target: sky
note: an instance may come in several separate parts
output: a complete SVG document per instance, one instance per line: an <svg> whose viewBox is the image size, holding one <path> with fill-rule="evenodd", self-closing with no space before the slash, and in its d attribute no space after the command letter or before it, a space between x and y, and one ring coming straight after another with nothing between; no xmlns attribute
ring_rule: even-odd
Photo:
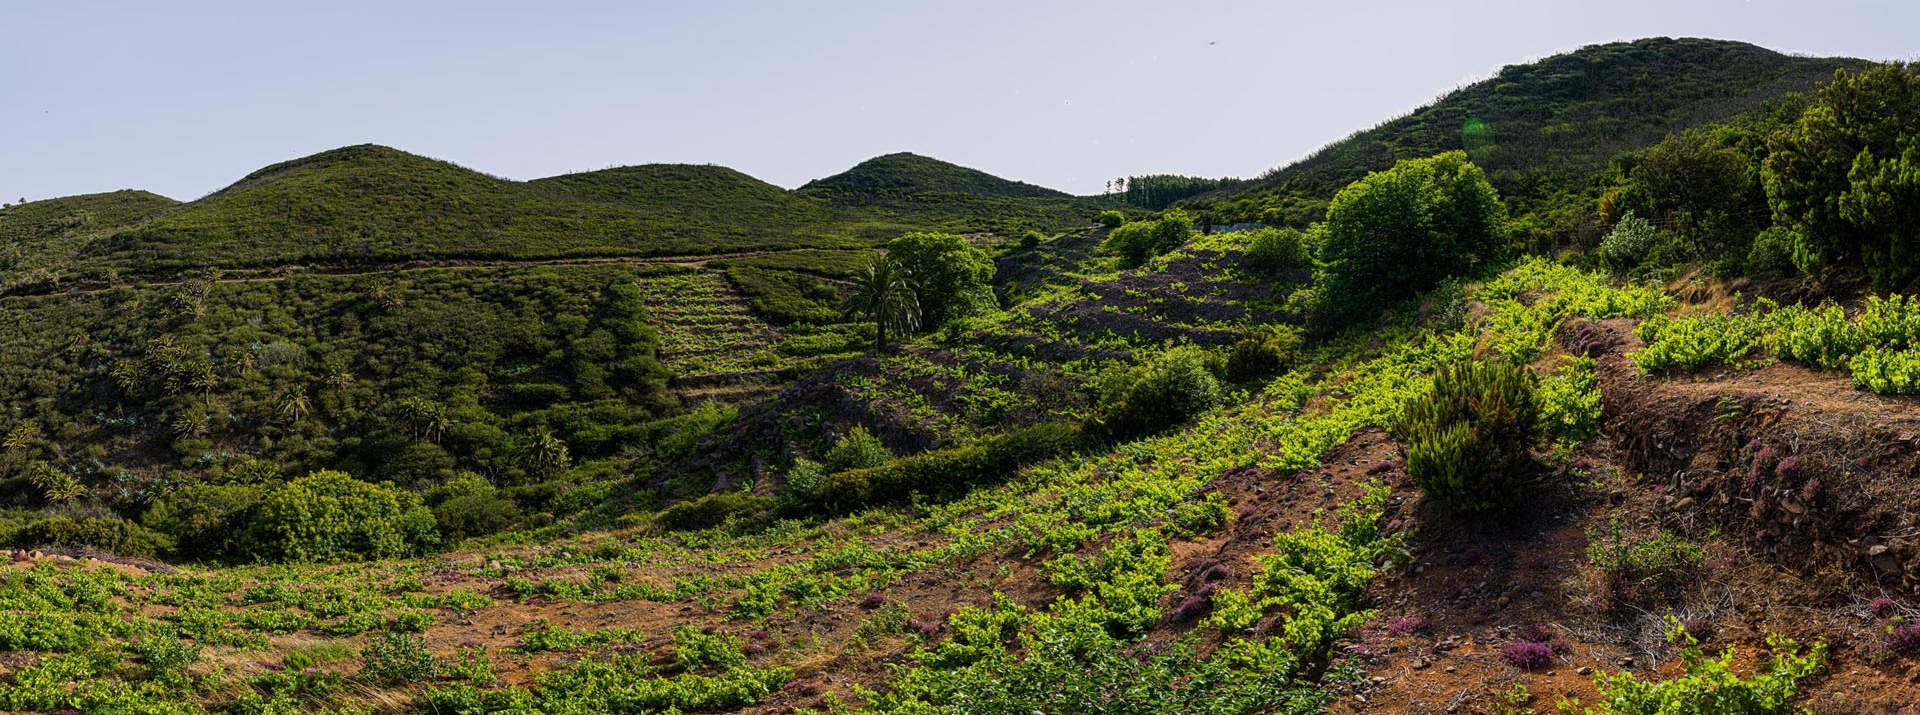
<svg viewBox="0 0 1920 715"><path fill-rule="evenodd" d="M788 188L839 172L871 156L905 150L1079 194L1100 193L1108 179L1139 173L1250 177L1514 64L1596 43L1653 36L1733 38L1789 53L1920 60L1920 3L1909 0L1714 0L1289 2L848 1L423 2L338 0L333 2L0 0L0 197L8 202L137 187L186 201L212 192L265 165L345 145L380 143L514 179L653 162L723 164Z"/></svg>

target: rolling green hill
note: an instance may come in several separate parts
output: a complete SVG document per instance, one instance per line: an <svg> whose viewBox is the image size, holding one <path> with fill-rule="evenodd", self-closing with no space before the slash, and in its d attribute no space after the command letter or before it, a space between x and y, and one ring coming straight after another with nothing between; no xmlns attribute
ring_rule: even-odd
<svg viewBox="0 0 1920 715"><path fill-rule="evenodd" d="M1035 185L1004 179L977 170L910 153L894 153L867 160L842 173L809 182L794 191L800 196L816 199L835 208L843 220L875 222L880 225L966 231L991 230L1000 233L1016 233L1027 228L1058 230L1086 226L1099 210L1120 207L1104 199L1075 196Z"/></svg>
<svg viewBox="0 0 1920 715"><path fill-rule="evenodd" d="M1217 212L1220 220L1261 220L1299 225L1314 218L1339 188L1397 161L1464 148L1504 195L1524 211L1527 201L1582 186L1620 153L1650 146L1672 132L1732 117L1831 78L1835 69L1865 66L1861 59L1792 57L1747 43L1717 40L1652 38L1632 42L1595 45L1530 63L1506 66L1495 77L1452 91L1431 104L1330 144L1304 159L1275 169L1256 180L1191 200L1188 204Z"/></svg>
<svg viewBox="0 0 1920 715"><path fill-rule="evenodd" d="M179 205L177 201L144 191L123 190L115 192L81 195L24 203L0 211L0 275L26 280L44 277L60 266L69 263L76 251L90 239L104 232L134 224Z"/></svg>
<svg viewBox="0 0 1920 715"><path fill-rule="evenodd" d="M829 217L826 208L817 203L794 195L784 189L729 168L710 165L652 164L562 175L530 181L527 186L567 199L594 202L634 209L719 231L746 231L773 234L784 231L823 229Z"/></svg>
<svg viewBox="0 0 1920 715"><path fill-rule="evenodd" d="M696 254L760 248L839 245L809 212L793 206L767 217L765 185L730 171L698 172L641 168L554 178L537 184L516 182L380 146L364 145L339 149L267 167L214 194L87 246L82 259L142 273L209 266L258 267L295 263L377 263L426 258L546 258L576 256ZM696 192L706 200L669 210L661 207Z"/></svg>

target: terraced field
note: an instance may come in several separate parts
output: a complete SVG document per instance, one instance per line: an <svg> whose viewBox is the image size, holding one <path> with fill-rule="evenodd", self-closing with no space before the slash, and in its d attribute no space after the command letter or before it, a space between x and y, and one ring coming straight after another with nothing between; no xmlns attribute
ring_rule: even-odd
<svg viewBox="0 0 1920 715"><path fill-rule="evenodd" d="M718 271L698 270L647 278L640 286L651 315L648 320L659 332L662 347L659 359L675 377L672 385L689 404L708 401L737 402L768 390L778 371L780 360L771 348L782 339L778 331L754 315L742 298Z"/></svg>

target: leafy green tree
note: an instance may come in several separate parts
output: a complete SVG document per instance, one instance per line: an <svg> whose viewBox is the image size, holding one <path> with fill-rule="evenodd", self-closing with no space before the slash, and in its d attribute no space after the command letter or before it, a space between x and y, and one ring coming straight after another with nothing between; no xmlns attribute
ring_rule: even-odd
<svg viewBox="0 0 1920 715"><path fill-rule="evenodd" d="M942 233L908 233L887 243L887 257L904 271L914 285L922 312L922 324L929 327L943 325L953 319L974 316L991 309L997 305L991 288L996 266L985 252L971 245L961 236Z"/></svg>
<svg viewBox="0 0 1920 715"><path fill-rule="evenodd" d="M1118 210L1106 210L1098 214L1097 221L1100 225L1109 229L1118 227L1126 223L1126 214Z"/></svg>
<svg viewBox="0 0 1920 715"><path fill-rule="evenodd" d="M1764 208L1757 181L1746 157L1732 147L1724 146L1706 131L1695 130L1672 135L1640 155L1629 173L1635 194L1648 213L1671 224L1692 250L1696 258L1710 258L1729 248L1736 238L1748 238L1757 228L1750 226L1747 208Z"/></svg>
<svg viewBox="0 0 1920 715"><path fill-rule="evenodd" d="M842 312L849 317L861 317L875 324L875 353L884 352L889 332L905 335L917 330L921 322L921 307L913 285L906 272L889 256L877 257L862 270L854 275L851 287L842 305Z"/></svg>
<svg viewBox="0 0 1920 715"><path fill-rule="evenodd" d="M1501 258L1507 250L1501 232L1507 211L1483 172L1458 151L1423 159L1402 160L1389 170L1373 173L1342 190L1329 205L1326 220L1313 228L1313 240L1319 245L1324 268L1318 277L1325 316L1340 324L1393 302L1413 297L1451 276L1466 274Z"/></svg>
<svg viewBox="0 0 1920 715"><path fill-rule="evenodd" d="M1894 62L1855 73L1839 70L1795 124L1773 137L1763 171L1763 182L1775 223L1794 231L1794 263L1809 274L1840 265L1864 267L1878 287L1899 288L1920 277L1920 66Z"/></svg>

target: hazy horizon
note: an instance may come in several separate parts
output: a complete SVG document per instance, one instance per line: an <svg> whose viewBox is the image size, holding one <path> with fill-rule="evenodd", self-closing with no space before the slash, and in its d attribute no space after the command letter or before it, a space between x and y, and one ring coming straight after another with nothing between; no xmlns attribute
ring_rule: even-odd
<svg viewBox="0 0 1920 715"><path fill-rule="evenodd" d="M1135 173L1250 177L1510 65L1598 43L1659 36L1739 40L1782 52L1887 60L1920 57L1919 8L1892 2L1795 3L1727 1L1687 3L1625 2L1568 9L1521 3L1380 3L1369 7L1240 3L1199 3L1176 13L1145 3L970 4L957 8L850 2L811 7L736 1L682 5L589 3L537 8L473 2L447 10L357 2L293 9L232 2L187 3L167 8L80 3L7 8L12 39L0 48L0 63L14 69L0 86L0 198L7 202L133 188L190 201L265 165L346 145L374 142L516 180L643 163L720 164L790 188L886 153L909 151L1076 194L1098 193L1108 179Z"/></svg>

